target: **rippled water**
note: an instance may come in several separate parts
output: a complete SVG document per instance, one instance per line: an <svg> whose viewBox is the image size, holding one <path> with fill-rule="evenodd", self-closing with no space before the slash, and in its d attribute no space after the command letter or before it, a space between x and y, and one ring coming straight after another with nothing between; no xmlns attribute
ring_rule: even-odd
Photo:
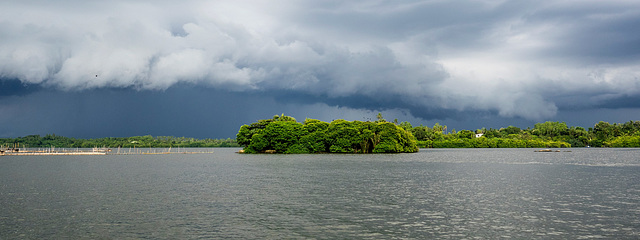
<svg viewBox="0 0 640 240"><path fill-rule="evenodd" d="M1 156L0 164L0 239L97 239L178 238L299 239L399 239L449 238L453 239L494 238L587 239L596 238L637 239L640 235L640 149L564 149L560 152L537 153L530 149L423 149L415 154L363 155L243 155L232 153L238 149L216 149L214 154L78 156Z"/></svg>

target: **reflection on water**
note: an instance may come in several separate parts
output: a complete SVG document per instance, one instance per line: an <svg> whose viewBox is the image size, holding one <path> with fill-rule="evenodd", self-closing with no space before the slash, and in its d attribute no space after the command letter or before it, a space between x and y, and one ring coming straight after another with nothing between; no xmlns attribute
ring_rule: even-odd
<svg viewBox="0 0 640 240"><path fill-rule="evenodd" d="M534 153L532 149L449 149L423 150L415 154L357 155L242 155L233 153L238 149L215 149L215 154L135 155L103 156L40 156L0 157L0 239L103 238L288 238L355 238L359 239L402 238L536 238L547 239L636 238L640 233L640 149L569 149L556 153Z"/></svg>

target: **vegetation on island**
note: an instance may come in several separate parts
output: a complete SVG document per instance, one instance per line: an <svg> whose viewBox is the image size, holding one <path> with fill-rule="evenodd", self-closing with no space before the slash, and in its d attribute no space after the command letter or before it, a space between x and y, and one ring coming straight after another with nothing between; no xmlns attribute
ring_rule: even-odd
<svg viewBox="0 0 640 240"><path fill-rule="evenodd" d="M154 137L150 135L143 136L123 137L112 137L92 139L79 139L60 136L53 134L49 134L42 137L39 135L32 135L16 138L0 138L0 146L13 147L15 146L33 148L47 147L70 148L87 148L100 147L115 148L119 147L126 148L168 148L172 147L177 148L189 148L200 147L204 148L213 147L240 147L234 139L199 139L182 137L162 136Z"/></svg>
<svg viewBox="0 0 640 240"><path fill-rule="evenodd" d="M295 118L283 115L277 115L270 119L266 119L247 125L241 126L236 139L238 143L243 146L245 153L353 153L390 153L417 152L418 148L415 139L410 132L393 123L386 121L380 117L377 121L371 122L336 120L329 123L314 119L307 119L302 123L297 122Z"/></svg>
<svg viewBox="0 0 640 240"><path fill-rule="evenodd" d="M564 122L547 122L535 124L533 128L522 129L512 126L498 129L456 130L448 130L447 126L436 123L433 127L421 126L414 127L408 122L386 122L379 113L378 120L373 122L337 120L328 123L313 119L306 119L303 123L299 123L292 117L282 115L241 126L236 140L248 153L272 152L277 153L376 153L411 152L416 150L415 146L422 148L557 148L580 147L640 147L640 121L630 121L622 124L616 123L612 124L602 121L587 129L581 127L569 126Z"/></svg>

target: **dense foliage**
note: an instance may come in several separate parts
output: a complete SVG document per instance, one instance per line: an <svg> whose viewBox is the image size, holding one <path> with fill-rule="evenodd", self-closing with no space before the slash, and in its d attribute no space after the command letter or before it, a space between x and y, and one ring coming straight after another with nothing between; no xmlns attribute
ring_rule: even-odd
<svg viewBox="0 0 640 240"><path fill-rule="evenodd" d="M329 123L313 119L307 119L302 123L297 122L294 118L282 115L276 116L271 119L260 120L255 123L241 126L236 138L238 143L244 147L245 152L250 153L272 152L277 153L389 153L412 152L418 151L415 139L411 133L393 123L380 119L374 122L369 121L365 122L357 121L335 120Z"/></svg>
<svg viewBox="0 0 640 240"><path fill-rule="evenodd" d="M544 147L552 148L559 147L640 147L640 121L631 121L621 124L616 123L612 124L602 121L587 130L581 127L569 127L563 122L548 122L535 124L533 128L522 129L512 126L499 129L479 129L474 132L469 130L453 131L446 133L446 126L437 124L431 128L424 126L413 127L408 123L401 123L406 129L410 129L418 142L419 146L425 148L522 148L533 147L537 148ZM479 138L476 134L482 134Z"/></svg>
<svg viewBox="0 0 640 240"><path fill-rule="evenodd" d="M282 115L269 119L261 120L250 125L242 126L237 136L238 143L248 152L308 153L323 152L356 152L360 153L379 152L412 152L414 144L422 148L554 148L577 147L640 147L640 121L631 121L621 124L617 123L611 124L602 121L587 130L581 127L571 127L563 122L547 122L535 124L533 128L522 129L513 126L497 129L478 129L474 131L466 130L458 131L454 130L448 131L446 126L436 123L433 127L421 126L413 127L409 122L387 122L379 114L376 122L367 122L338 120L328 123L308 118L304 123L299 123L293 118ZM393 136L391 141L388 136Z"/></svg>
<svg viewBox="0 0 640 240"><path fill-rule="evenodd" d="M41 147L79 148L107 147L110 148L124 147L122 148L137 147L165 148L172 147L237 147L239 146L234 139L200 139L180 137L162 136L155 137L148 135L144 136L124 137L113 137L93 139L78 139L52 135L47 135L43 137L39 135L30 135L25 137L13 138L0 138L0 146L11 147L15 145L22 147L36 148Z"/></svg>

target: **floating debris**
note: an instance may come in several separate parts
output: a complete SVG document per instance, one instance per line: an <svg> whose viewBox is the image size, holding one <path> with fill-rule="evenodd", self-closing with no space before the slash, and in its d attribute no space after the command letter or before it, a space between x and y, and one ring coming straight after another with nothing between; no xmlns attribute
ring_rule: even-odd
<svg viewBox="0 0 640 240"><path fill-rule="evenodd" d="M535 152L562 152L559 150L554 150L556 151L549 149L544 149L540 150L533 151Z"/></svg>

